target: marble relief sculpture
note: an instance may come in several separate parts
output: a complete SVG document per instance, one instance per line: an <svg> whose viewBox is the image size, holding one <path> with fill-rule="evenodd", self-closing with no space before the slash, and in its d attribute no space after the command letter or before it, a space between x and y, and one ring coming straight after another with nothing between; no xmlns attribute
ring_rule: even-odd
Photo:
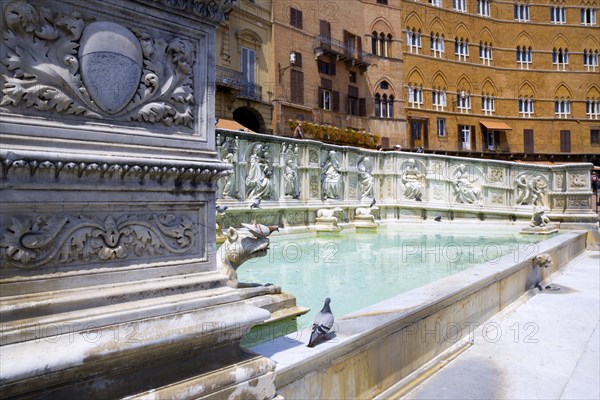
<svg viewBox="0 0 600 400"><path fill-rule="evenodd" d="M371 173L370 168L370 160L367 156L358 164L358 178L360 182L361 192L360 199L370 199L374 198L374 185L375 181Z"/></svg>
<svg viewBox="0 0 600 400"><path fill-rule="evenodd" d="M536 176L524 174L516 178L515 181L517 193L516 204L519 205L531 205L538 206L536 205L544 206L545 203L544 199L548 190L548 186L540 174Z"/></svg>
<svg viewBox="0 0 600 400"><path fill-rule="evenodd" d="M271 178L272 174L271 163L268 153L269 149L268 145L262 144L255 144L252 154L250 156L248 174L245 181L246 187L246 200L267 199L271 198L272 190L272 185Z"/></svg>
<svg viewBox="0 0 600 400"><path fill-rule="evenodd" d="M298 156L298 145L292 146L291 144L287 146L284 143L282 153L285 166L284 167L283 180L284 178L284 195L287 197L298 197L299 193L297 189L297 176L298 162L297 164Z"/></svg>
<svg viewBox="0 0 600 400"><path fill-rule="evenodd" d="M421 173L417 167L414 159L410 159L407 161L407 165L401 175L401 179L404 186L403 196L408 199L414 200L421 199L423 193L425 177Z"/></svg>
<svg viewBox="0 0 600 400"><path fill-rule="evenodd" d="M471 179L465 165L461 163L453 175L452 181L457 202L468 204L473 204L480 205L481 189L479 186L474 185L478 178Z"/></svg>
<svg viewBox="0 0 600 400"><path fill-rule="evenodd" d="M339 199L342 194L342 180L341 172L342 168L341 165L337 159L337 153L331 149L328 154L327 158L323 166L322 179L322 183L323 199Z"/></svg>
<svg viewBox="0 0 600 400"><path fill-rule="evenodd" d="M13 106L31 108L44 112L52 111L64 115L76 115L103 120L137 121L192 128L194 120L192 67L195 57L195 50L192 42L180 37L153 37L142 28L128 28L117 23L106 21L90 22L78 13L65 13L36 9L26 2L14 2L6 6L4 15L8 30L4 37L8 58L2 60L11 73L4 82L1 106Z"/></svg>

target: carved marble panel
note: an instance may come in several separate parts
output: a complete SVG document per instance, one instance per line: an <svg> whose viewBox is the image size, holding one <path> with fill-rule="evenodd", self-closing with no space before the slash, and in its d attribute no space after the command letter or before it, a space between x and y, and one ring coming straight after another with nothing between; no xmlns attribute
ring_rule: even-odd
<svg viewBox="0 0 600 400"><path fill-rule="evenodd" d="M63 8L40 8L22 1L8 4L4 10L4 44L7 49L7 56L3 61L3 94L0 106L14 110L32 109L41 114L58 114L62 117L77 116L99 120L148 123L177 128L171 131L193 133L196 108L194 93L193 66L196 56L196 42L186 37L152 31L143 26L127 25L112 21L103 21L86 11Z"/></svg>
<svg viewBox="0 0 600 400"><path fill-rule="evenodd" d="M587 174L569 173L569 189L572 190L590 190L591 185L588 181L588 177Z"/></svg>
<svg viewBox="0 0 600 400"><path fill-rule="evenodd" d="M320 192L319 187L320 189L319 178L315 175L311 175L309 180L310 196L312 199L316 199L320 198Z"/></svg>
<svg viewBox="0 0 600 400"><path fill-rule="evenodd" d="M151 257L155 260L174 259L182 255L188 256L205 257L205 254L198 254L198 243L205 243L204 235L195 228L199 226L198 213L180 212L144 213L110 213L104 212L81 214L67 214L63 215L45 214L34 216L18 214L4 220L1 229L0 255L2 269L18 268L28 270L47 266L57 268L74 265L89 265L106 263L112 265L122 260L130 262Z"/></svg>
<svg viewBox="0 0 600 400"><path fill-rule="evenodd" d="M504 170L500 168L490 168L488 171L488 182L491 183L496 183L494 184L502 183L504 179Z"/></svg>

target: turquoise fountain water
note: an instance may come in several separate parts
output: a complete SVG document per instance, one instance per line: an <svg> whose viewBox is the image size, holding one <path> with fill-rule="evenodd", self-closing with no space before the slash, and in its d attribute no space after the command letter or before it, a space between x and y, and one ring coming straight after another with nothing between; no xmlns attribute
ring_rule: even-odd
<svg viewBox="0 0 600 400"><path fill-rule="evenodd" d="M283 291L293 293L297 298L297 304L312 309L309 313L298 319L298 327L304 327L311 325L315 315L320 309L326 296L332 298L331 307L335 315L339 317L484 262L493 262L501 256L514 252L516 262L537 251L535 243L543 239L534 235L524 235L492 227L475 226L459 229L446 225L442 230L440 225L412 225L396 224L382 228L376 233L355 233L336 236L316 236L292 238L284 236L272 237L269 254L265 257L248 261L237 271L241 282L273 283L281 286Z"/></svg>

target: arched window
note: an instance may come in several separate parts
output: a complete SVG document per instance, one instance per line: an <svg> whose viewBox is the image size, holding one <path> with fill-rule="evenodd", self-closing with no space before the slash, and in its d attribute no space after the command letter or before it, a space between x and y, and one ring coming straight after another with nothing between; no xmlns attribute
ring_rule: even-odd
<svg viewBox="0 0 600 400"><path fill-rule="evenodd" d="M412 53L418 54L421 47L421 31L414 28L407 28L406 33L406 39L407 49Z"/></svg>
<svg viewBox="0 0 600 400"><path fill-rule="evenodd" d="M598 65L598 50L592 51L594 50L590 49L588 50L584 50L583 55L583 64L587 71L594 71L597 69Z"/></svg>
<svg viewBox="0 0 600 400"><path fill-rule="evenodd" d="M529 69L529 66L532 62L532 50L531 46L527 48L526 46L517 46L516 49L516 59L518 66L522 69Z"/></svg>
<svg viewBox="0 0 600 400"><path fill-rule="evenodd" d="M570 116L570 99L566 99L562 98L558 99L559 98L555 99L555 116L558 118L569 118Z"/></svg>
<svg viewBox="0 0 600 400"><path fill-rule="evenodd" d="M532 117L534 113L533 103L533 99L532 97L522 96L524 97L519 97L518 102L518 110L521 117Z"/></svg>
<svg viewBox="0 0 600 400"><path fill-rule="evenodd" d="M392 35L381 32L380 33L373 31L371 36L372 44L372 54L379 56L386 57L391 57L391 49Z"/></svg>
<svg viewBox="0 0 600 400"><path fill-rule="evenodd" d="M430 38L430 49L434 57L439 58L441 58L444 52L444 36L436 32L435 34L431 31Z"/></svg>
<svg viewBox="0 0 600 400"><path fill-rule="evenodd" d="M558 48L559 49L554 48L553 50L552 59L553 65L555 65L557 70L565 70L567 65L568 65L568 49Z"/></svg>
<svg viewBox="0 0 600 400"><path fill-rule="evenodd" d="M486 42L480 42L479 45L479 56L482 62L482 64L487 65L491 65L492 57L492 47L491 43L489 44Z"/></svg>
<svg viewBox="0 0 600 400"><path fill-rule="evenodd" d="M600 100L591 98L593 99L588 98L587 100L586 98L586 117L589 119L600 119Z"/></svg>

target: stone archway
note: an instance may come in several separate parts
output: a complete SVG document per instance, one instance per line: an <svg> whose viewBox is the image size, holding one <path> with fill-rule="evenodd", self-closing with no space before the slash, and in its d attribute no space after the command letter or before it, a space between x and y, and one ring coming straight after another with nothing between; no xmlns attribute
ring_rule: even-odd
<svg viewBox="0 0 600 400"><path fill-rule="evenodd" d="M256 109L249 107L238 107L233 113L233 119L237 122L243 125L249 129L255 132L265 132L265 125L264 120L262 116Z"/></svg>

